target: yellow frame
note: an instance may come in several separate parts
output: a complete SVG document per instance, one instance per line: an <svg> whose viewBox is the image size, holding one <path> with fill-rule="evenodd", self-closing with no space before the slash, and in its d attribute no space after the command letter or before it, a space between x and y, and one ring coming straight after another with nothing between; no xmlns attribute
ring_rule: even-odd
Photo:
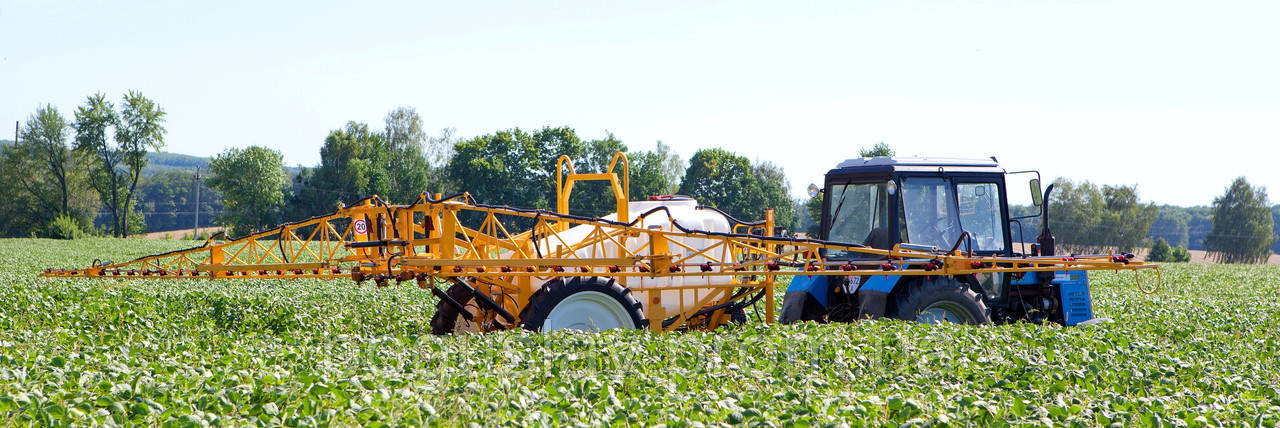
<svg viewBox="0 0 1280 428"><path fill-rule="evenodd" d="M642 217L629 221L628 158L617 152L605 173L578 174L567 155L557 159L557 212L479 205L465 193L446 198L423 194L411 205L390 205L374 195L350 206L339 206L336 212L232 240L208 239L202 246L115 263L97 263L85 269L49 269L40 276L55 277L192 279L285 278L372 279L381 287L393 281L414 281L423 288L434 287L434 281L467 280L512 314L519 314L545 279L609 275L635 291L690 290L707 292L678 314L666 314L658 298L643 302L655 332L693 327L715 328L728 320L723 310L695 317L701 309L763 294L767 321L773 322L775 280L779 275L905 276L964 275L980 273L1095 270L1156 270L1157 281L1163 281L1156 266L1112 256L1013 258L934 253L901 248L877 249L857 245L772 236L774 221L771 209L763 222L732 224L732 234L650 228ZM618 207L617 221L573 216L568 211L574 182L596 180L609 181ZM707 284L652 287L626 285L629 278L679 277L707 279ZM845 250L880 257L880 261L838 264L821 259L822 250ZM519 317L510 322L482 310L487 329L518 327ZM586 248L614 250L618 257L580 257L577 252ZM503 221L517 219L533 223L530 229L513 235ZM569 240L562 233L575 226L589 226L590 232L580 240ZM648 237L649 245L634 251L627 249L628 238ZM479 224L464 224L458 213L482 213ZM684 242L695 237L710 243L699 249ZM711 277L729 277L725 284L710 284ZM704 265L690 262L698 256L709 261ZM365 222L365 233L357 233L359 221Z"/></svg>

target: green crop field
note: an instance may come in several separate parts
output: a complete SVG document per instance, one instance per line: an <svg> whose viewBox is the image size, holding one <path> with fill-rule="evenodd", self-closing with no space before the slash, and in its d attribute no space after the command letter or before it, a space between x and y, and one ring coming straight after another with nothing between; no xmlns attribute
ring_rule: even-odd
<svg viewBox="0 0 1280 428"><path fill-rule="evenodd" d="M0 240L0 424L293 425L600 425L894 425L1187 425L1272 426L1280 421L1280 272L1275 267L1179 265L1165 267L1165 288L1155 295L1140 294L1127 273L1094 275L1095 312L1115 322L1072 329L1049 325L933 326L891 321L833 325L767 326L757 321L708 333L664 334L618 331L596 334L506 332L479 336L437 337L428 334L435 298L412 286L378 289L345 281L72 280L35 278L45 266L82 267L95 258L118 260L191 244L179 241L126 241L106 239L66 241Z"/></svg>

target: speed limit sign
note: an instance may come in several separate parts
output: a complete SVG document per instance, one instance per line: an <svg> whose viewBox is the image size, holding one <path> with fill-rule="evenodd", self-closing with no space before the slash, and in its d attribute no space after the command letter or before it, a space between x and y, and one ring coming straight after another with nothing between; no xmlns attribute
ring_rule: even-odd
<svg viewBox="0 0 1280 428"><path fill-rule="evenodd" d="M357 234L364 234L368 233L367 222L365 219L361 218L354 221L354 229Z"/></svg>

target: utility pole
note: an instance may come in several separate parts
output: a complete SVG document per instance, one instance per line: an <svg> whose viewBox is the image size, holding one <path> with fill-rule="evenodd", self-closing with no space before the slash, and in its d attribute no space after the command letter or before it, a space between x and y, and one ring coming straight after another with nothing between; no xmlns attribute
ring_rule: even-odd
<svg viewBox="0 0 1280 428"><path fill-rule="evenodd" d="M14 140L15 144L17 143L19 134L19 125L20 121L15 121L15 129Z"/></svg>
<svg viewBox="0 0 1280 428"><path fill-rule="evenodd" d="M199 231L199 221L200 199L200 189L201 185L200 180L200 167L197 166L194 178L195 180L195 203L194 214L193 239L198 239Z"/></svg>

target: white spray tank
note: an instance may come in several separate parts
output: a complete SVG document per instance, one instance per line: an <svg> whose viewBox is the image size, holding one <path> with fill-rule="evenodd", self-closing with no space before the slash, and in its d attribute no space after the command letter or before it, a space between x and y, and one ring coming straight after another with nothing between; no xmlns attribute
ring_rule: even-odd
<svg viewBox="0 0 1280 428"><path fill-rule="evenodd" d="M637 227L667 231L681 231L673 224L672 219L686 230L697 230L718 233L731 233L731 222L725 215L714 209L699 208L696 200L689 197L676 196L658 200L628 202L629 217L626 222L635 222ZM706 285L729 284L733 277L721 276L670 276L657 278L643 277L618 278L634 291L637 300L647 307L652 304L654 297L660 297L661 304L669 316L695 308L701 300L722 297L722 289L706 289ZM687 265L698 265L709 261L705 255L698 255L685 260L688 256L708 247L720 244L720 240L686 237L671 237L684 246L670 243L668 247L675 260ZM605 258L626 257L611 240L600 245L579 249L574 254L581 258ZM566 242L580 242L596 229L594 225L578 225L558 234ZM648 255L649 238L646 233L637 237L628 237L624 243L631 254ZM555 237L539 238L542 254L551 254L556 250ZM717 260L726 260L730 258L729 247L720 246L708 252ZM601 218L608 220L617 221L617 213L612 213ZM702 285L702 289L681 289L682 286ZM599 276L610 276L607 271L596 269ZM544 281L551 278L540 278ZM637 221L643 215L643 220Z"/></svg>

